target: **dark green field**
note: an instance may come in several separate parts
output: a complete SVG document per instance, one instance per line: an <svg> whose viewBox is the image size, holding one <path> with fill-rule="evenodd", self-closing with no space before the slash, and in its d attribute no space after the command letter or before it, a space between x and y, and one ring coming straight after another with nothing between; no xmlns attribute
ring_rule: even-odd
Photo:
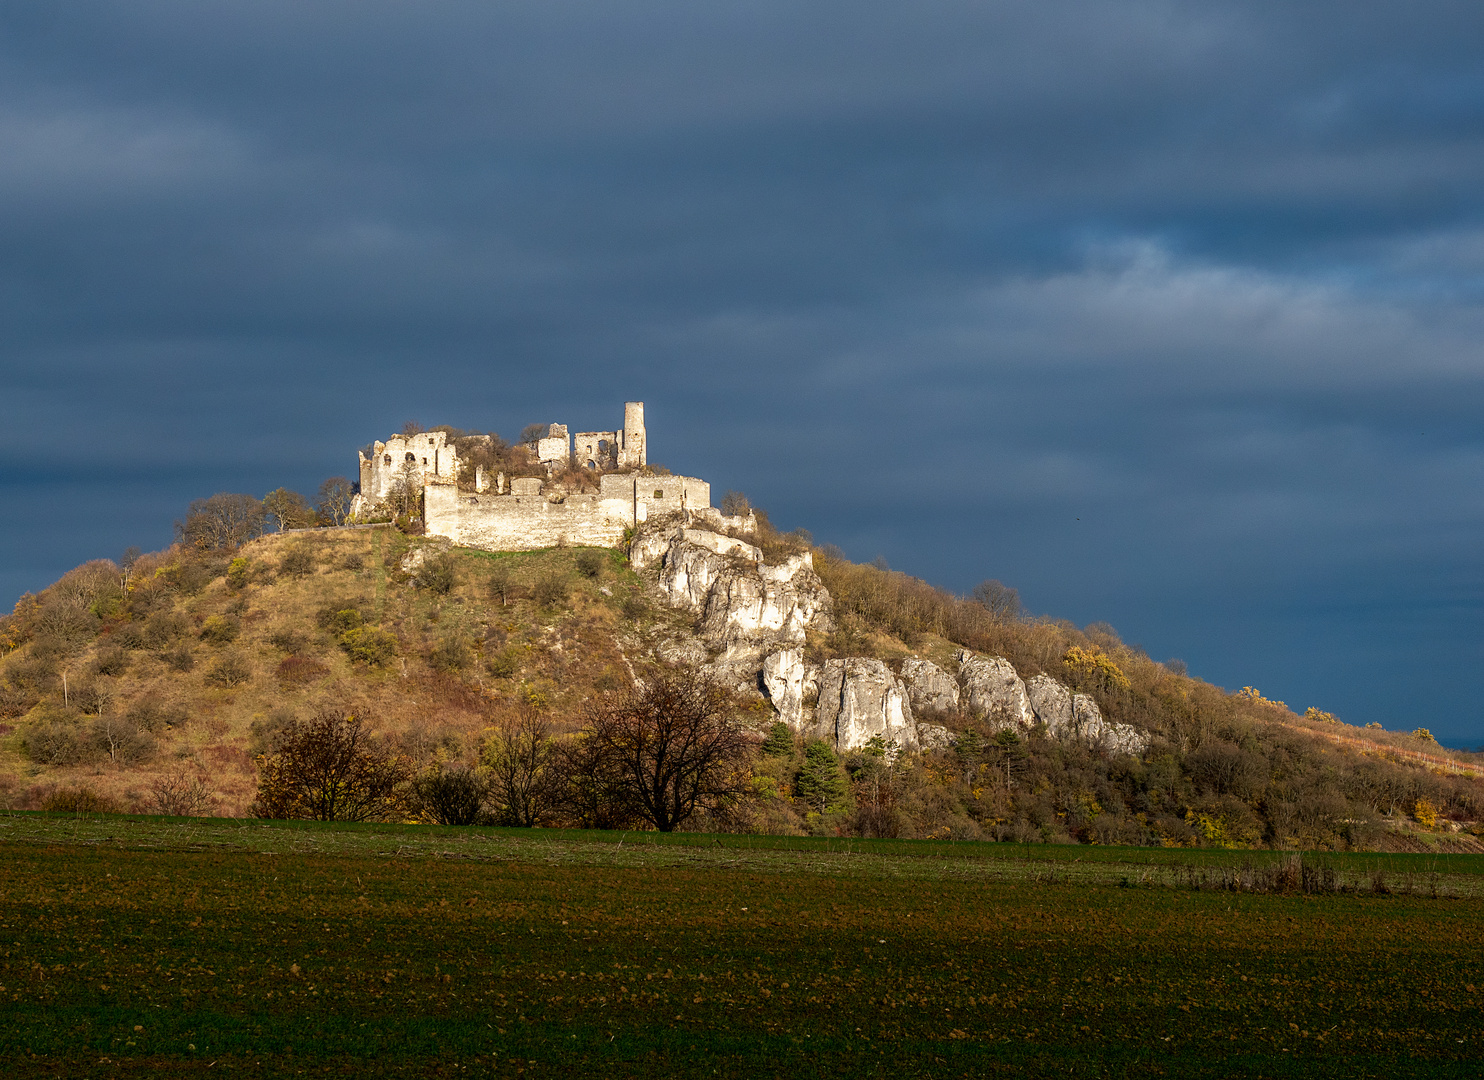
<svg viewBox="0 0 1484 1080"><path fill-rule="evenodd" d="M118 818L79 820L17 815L0 819L0 1053L23 1076L283 1075L952 1076L1477 1076L1483 1055L1484 863L1471 857L1329 856L1344 893L1316 896L1214 891L1212 875L1247 858L1243 853L682 837L586 834Z"/></svg>

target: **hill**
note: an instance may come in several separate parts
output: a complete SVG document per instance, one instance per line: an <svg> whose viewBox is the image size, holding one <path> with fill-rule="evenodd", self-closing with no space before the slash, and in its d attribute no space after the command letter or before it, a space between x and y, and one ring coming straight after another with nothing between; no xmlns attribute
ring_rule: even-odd
<svg viewBox="0 0 1484 1080"><path fill-rule="evenodd" d="M0 622L0 801L20 809L88 807L246 815L257 791L256 759L285 727L327 706L361 714L419 771L485 760L492 731L520 708L544 711L559 737L576 728L585 701L630 686L640 665L660 661L706 668L731 683L762 748L753 770L759 799L746 828L767 832L1196 846L1483 850L1484 762L1411 734L1352 727L1313 708L1303 717L1249 688L1232 695L1124 644L1110 627L1021 617L1009 606L958 598L886 567L853 565L836 552L770 530L763 518L758 534L734 535L661 519L635 530L625 550L563 547L527 552L481 552L379 526L306 530L262 536L228 552L175 547L121 566L105 560L81 565ZM849 738L839 734L871 710L887 718Z"/></svg>

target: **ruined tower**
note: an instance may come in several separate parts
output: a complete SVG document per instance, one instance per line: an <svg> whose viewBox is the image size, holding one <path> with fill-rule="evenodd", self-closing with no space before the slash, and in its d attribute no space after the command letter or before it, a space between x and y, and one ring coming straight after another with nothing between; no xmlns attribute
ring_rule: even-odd
<svg viewBox="0 0 1484 1080"><path fill-rule="evenodd" d="M626 402L624 407L623 452L623 466L631 468L647 465L646 436L644 422L644 402Z"/></svg>

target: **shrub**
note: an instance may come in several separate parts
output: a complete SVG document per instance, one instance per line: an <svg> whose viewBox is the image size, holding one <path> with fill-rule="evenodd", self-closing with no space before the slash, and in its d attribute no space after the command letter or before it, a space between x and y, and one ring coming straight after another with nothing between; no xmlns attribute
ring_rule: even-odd
<svg viewBox="0 0 1484 1080"><path fill-rule="evenodd" d="M199 635L201 641L218 646L228 644L237 639L241 630L240 620L232 616L211 615L205 621Z"/></svg>
<svg viewBox="0 0 1484 1080"><path fill-rule="evenodd" d="M569 585L567 579L563 576L555 574L547 574L538 580L533 593L534 598L539 605L544 608L555 608L565 604L569 594Z"/></svg>
<svg viewBox="0 0 1484 1080"><path fill-rule="evenodd" d="M315 568L315 560L313 552L306 546L299 546L291 549L284 554L279 563L279 572L284 575L296 579L301 579L313 573Z"/></svg>
<svg viewBox="0 0 1484 1080"><path fill-rule="evenodd" d="M113 715L99 718L93 722L88 731L88 739L94 749L116 765L131 765L146 760L154 754L156 746L153 736L137 727L124 716Z"/></svg>
<svg viewBox="0 0 1484 1080"><path fill-rule="evenodd" d="M111 699L111 694L103 687L91 681L72 685L66 696L67 702L85 715L97 716L103 712Z"/></svg>
<svg viewBox="0 0 1484 1080"><path fill-rule="evenodd" d="M435 595L446 595L451 592L457 581L456 563L453 554L445 551L426 557L417 574L417 584Z"/></svg>
<svg viewBox="0 0 1484 1080"><path fill-rule="evenodd" d="M300 630L289 628L280 628L269 635L268 641L277 648L288 654L299 654L308 646L308 636Z"/></svg>
<svg viewBox="0 0 1484 1080"><path fill-rule="evenodd" d="M294 721L277 735L271 753L259 758L259 792L252 811L256 817L354 821L400 817L406 802L407 765L366 732L361 718L332 709L324 709L304 725Z"/></svg>
<svg viewBox="0 0 1484 1080"><path fill-rule="evenodd" d="M124 813L123 807L115 800L84 787L54 791L44 798L41 805L41 810L53 812L86 813Z"/></svg>
<svg viewBox="0 0 1484 1080"><path fill-rule="evenodd" d="M184 727L188 722L189 714L185 706L178 702L168 702L154 694L146 694L133 702L125 712L125 719L140 730L153 733L176 727Z"/></svg>
<svg viewBox="0 0 1484 1080"><path fill-rule="evenodd" d="M276 668L275 675L279 682L288 685L302 686L325 677L329 674L329 667L318 660L296 655L291 655L284 658Z"/></svg>
<svg viewBox="0 0 1484 1080"><path fill-rule="evenodd" d="M12 659L5 669L6 677L13 686L28 691L37 691L45 689L56 681L58 666L50 656L35 656L33 647L33 656Z"/></svg>
<svg viewBox="0 0 1484 1080"><path fill-rule="evenodd" d="M251 680L253 672L250 664L242 654L233 652L222 656L206 673L205 680L208 684L224 688L234 688Z"/></svg>
<svg viewBox="0 0 1484 1080"><path fill-rule="evenodd" d="M362 554L353 552L346 555L340 560L339 565L342 569L355 572L361 571L364 567L364 558Z"/></svg>
<svg viewBox="0 0 1484 1080"><path fill-rule="evenodd" d="M469 650L463 638L456 635L448 635L440 640L430 653L430 663L438 671L453 672L461 670L467 666L470 660Z"/></svg>
<svg viewBox="0 0 1484 1080"><path fill-rule="evenodd" d="M145 644L142 626L133 622L123 624L114 629L108 638L111 644L123 650L130 650L142 648Z"/></svg>
<svg viewBox="0 0 1484 1080"><path fill-rule="evenodd" d="M604 560L600 552L590 549L586 549L577 553L574 561L577 569L584 576L594 580L600 576Z"/></svg>
<svg viewBox="0 0 1484 1080"><path fill-rule="evenodd" d="M123 674L128 668L130 661L129 653L123 648L116 646L109 646L99 650L92 666L93 673L108 676L118 676Z"/></svg>
<svg viewBox="0 0 1484 1080"><path fill-rule="evenodd" d="M213 798L205 774L188 776L182 769L170 775L156 778L150 785L150 802L158 814L170 816L192 817L203 816L212 808Z"/></svg>
<svg viewBox="0 0 1484 1080"><path fill-rule="evenodd" d="M492 568L486 584L491 599L498 599L502 607L507 604L512 588L512 577L508 566L497 562Z"/></svg>
<svg viewBox="0 0 1484 1080"><path fill-rule="evenodd" d="M0 718L13 719L22 716L31 710L39 701L39 695L32 691L18 687L0 686Z"/></svg>
<svg viewBox="0 0 1484 1080"><path fill-rule="evenodd" d="M143 644L150 649L164 649L189 633L187 621L181 616L173 612L166 611L151 615L142 628Z"/></svg>
<svg viewBox="0 0 1484 1080"><path fill-rule="evenodd" d="M341 638L342 647L353 661L364 662L371 666L384 666L392 662L399 654L399 642L394 634L378 628L363 625L346 633Z"/></svg>
<svg viewBox="0 0 1484 1080"><path fill-rule="evenodd" d="M490 674L497 678L513 678L519 670L519 653L516 647L510 646L493 654L488 661L487 668Z"/></svg>
<svg viewBox="0 0 1484 1080"><path fill-rule="evenodd" d="M191 558L178 564L167 572L166 577L183 595L193 596L202 591L218 574L214 566ZM222 573L228 568L222 567Z"/></svg>
<svg viewBox="0 0 1484 1080"><path fill-rule="evenodd" d="M189 643L184 642L162 654L162 658L169 667L178 672L186 672L192 670L195 665L195 655Z"/></svg>
<svg viewBox="0 0 1484 1080"><path fill-rule="evenodd" d="M341 635L361 627L365 622L364 614L356 605L340 601L322 607L316 614L317 625L336 635Z"/></svg>
<svg viewBox="0 0 1484 1080"><path fill-rule="evenodd" d="M228 565L227 571L225 576L228 587L234 590L239 590L245 587L250 580L252 569L250 561L246 558L240 556L232 559Z"/></svg>
<svg viewBox="0 0 1484 1080"><path fill-rule="evenodd" d="M414 786L417 801L423 814L440 824L461 826L474 824L479 820L488 786L476 773L466 767L455 767L431 772L416 779Z"/></svg>
<svg viewBox="0 0 1484 1080"><path fill-rule="evenodd" d="M80 739L76 724L53 719L36 721L28 725L21 737L22 748L28 758L37 764L51 766L61 766L73 764L81 760L85 752L85 747Z"/></svg>

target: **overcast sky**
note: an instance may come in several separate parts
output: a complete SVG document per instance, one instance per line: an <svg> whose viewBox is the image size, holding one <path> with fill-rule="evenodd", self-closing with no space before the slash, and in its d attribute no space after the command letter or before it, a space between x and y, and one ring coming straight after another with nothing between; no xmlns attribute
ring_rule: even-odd
<svg viewBox="0 0 1484 1080"><path fill-rule="evenodd" d="M327 475L354 475L356 448L413 420L514 433L531 421L614 429L626 399L645 400L652 460L748 495L778 523L960 592L991 576L1019 588L1028 608L1083 624L1105 620L1156 658L1179 657L1207 680L1397 729L1426 726L1451 745L1484 745L1484 557L1484 8L1476 3L846 2L152 2L0 2L0 414L6 437L0 604L44 586L81 560L164 546L192 497L288 486L311 494Z"/></svg>

